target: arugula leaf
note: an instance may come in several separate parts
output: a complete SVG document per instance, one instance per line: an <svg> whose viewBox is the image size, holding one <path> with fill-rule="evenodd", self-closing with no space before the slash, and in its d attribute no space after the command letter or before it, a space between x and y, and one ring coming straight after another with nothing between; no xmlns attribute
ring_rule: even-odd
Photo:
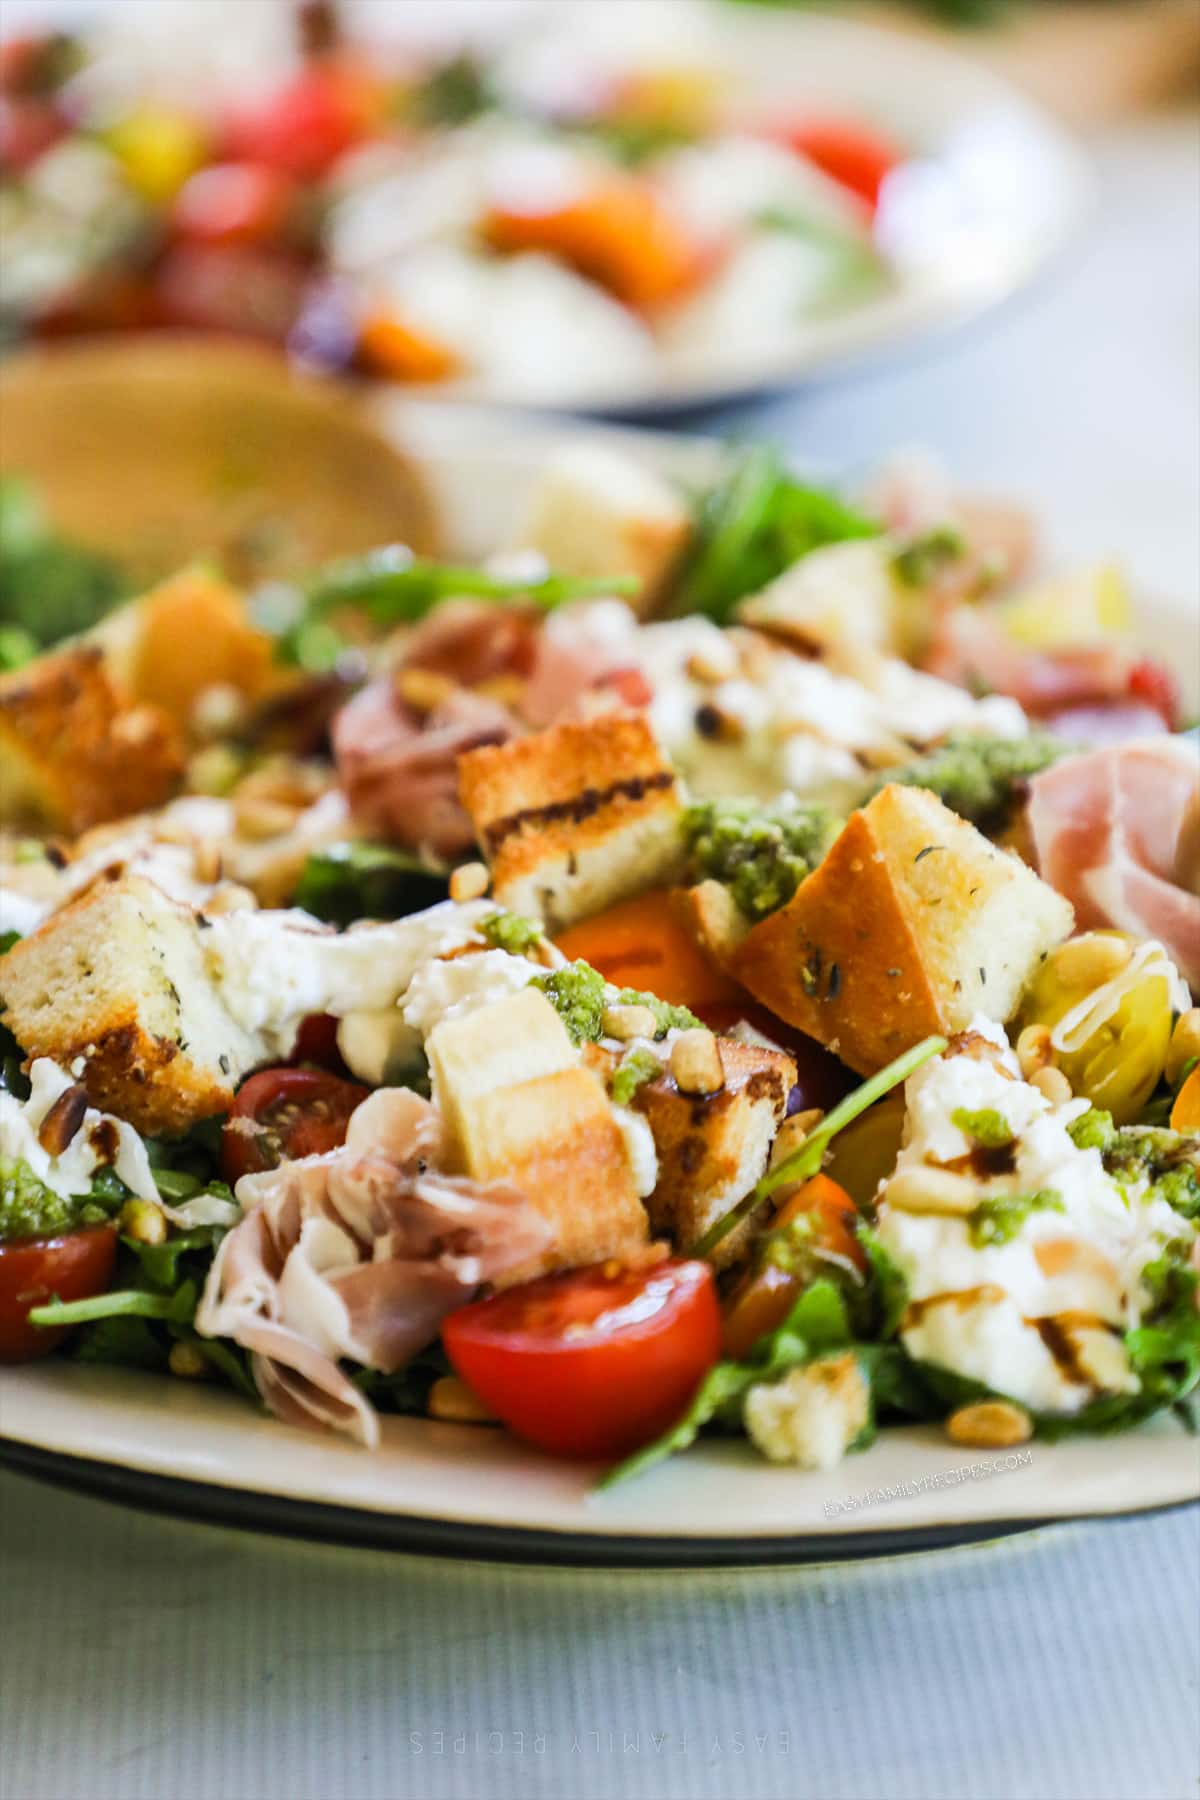
<svg viewBox="0 0 1200 1800"><path fill-rule="evenodd" d="M361 918L390 919L402 917L447 898L449 878L414 853L371 842L346 842L309 854L294 894L294 904L321 920L344 927Z"/></svg>
<svg viewBox="0 0 1200 1800"><path fill-rule="evenodd" d="M791 1369L852 1342L850 1324L844 1297L831 1280L819 1280L798 1297L782 1324L762 1337L743 1361L720 1361L708 1372L681 1418L656 1440L626 1458L603 1476L597 1486L606 1488L644 1472L671 1455L690 1446L703 1427L715 1421L736 1428L740 1425L742 1403L751 1386L777 1381Z"/></svg>
<svg viewBox="0 0 1200 1800"><path fill-rule="evenodd" d="M5 666L16 667L41 650L89 628L127 594L128 586L118 568L109 558L66 541L53 530L34 490L19 478L0 479L0 625L5 628L3 647Z"/></svg>
<svg viewBox="0 0 1200 1800"><path fill-rule="evenodd" d="M251 597L251 612L259 626L275 637L278 657L316 672L333 667L344 645L336 629L328 624L328 614L343 608L359 609L379 630L420 621L444 598L463 597L500 602L524 602L546 610L583 598L628 596L637 592L638 577L630 575L583 579L547 574L539 579L497 576L477 567L450 565L416 557L406 546L391 544L360 557L337 561L316 572L303 587L273 582Z"/></svg>
<svg viewBox="0 0 1200 1800"><path fill-rule="evenodd" d="M821 1121L794 1152L762 1177L755 1187L710 1227L686 1254L705 1257L746 1217L753 1213L777 1188L807 1179L820 1171L824 1153L835 1136L870 1106L905 1081L914 1070L946 1048L946 1039L932 1035L909 1049L846 1096Z"/></svg>
<svg viewBox="0 0 1200 1800"><path fill-rule="evenodd" d="M774 449L758 446L747 449L735 460L728 474L702 497L699 504L694 545L673 598L672 611L678 614L700 612L720 623L727 622L737 601L761 588L809 552L827 544L879 535L880 524L845 504L835 493L799 482L789 475Z"/></svg>

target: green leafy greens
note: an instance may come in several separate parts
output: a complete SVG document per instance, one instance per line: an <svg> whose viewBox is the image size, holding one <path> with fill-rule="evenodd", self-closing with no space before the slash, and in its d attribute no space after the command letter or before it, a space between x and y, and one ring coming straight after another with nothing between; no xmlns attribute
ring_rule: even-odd
<svg viewBox="0 0 1200 1800"><path fill-rule="evenodd" d="M0 481L0 668L15 668L64 638L87 630L125 596L129 589L119 569L109 558L71 543L54 531L34 489L23 480L8 476Z"/></svg>
<svg viewBox="0 0 1200 1800"><path fill-rule="evenodd" d="M863 1112L899 1085L917 1068L946 1049L946 1039L932 1035L909 1049L846 1096L819 1123L794 1152L766 1173L744 1198L712 1224L687 1254L707 1257L743 1219L750 1216L778 1188L808 1179L820 1171L824 1154L833 1138Z"/></svg>
<svg viewBox="0 0 1200 1800"><path fill-rule="evenodd" d="M378 630L419 622L444 598L473 598L497 602L523 602L548 611L575 599L629 596L637 591L637 577L622 575L591 579L571 578L548 573L539 578L498 576L476 567L451 565L416 557L406 546L390 545L356 558L340 560L315 572L304 585L271 583L253 595L251 610L260 627L275 637L278 658L316 672L332 668L348 645L329 616L346 608L361 612Z"/></svg>
<svg viewBox="0 0 1200 1800"><path fill-rule="evenodd" d="M680 1419L665 1433L621 1462L604 1476L599 1484L603 1489L642 1473L668 1457L689 1447L706 1424L715 1423L735 1430L740 1426L744 1399L754 1385L775 1382L792 1369L818 1359L823 1354L852 1343L851 1324L844 1297L831 1280L816 1281L800 1295L781 1324L758 1341L744 1361L720 1361L709 1371Z"/></svg>
<svg viewBox="0 0 1200 1800"><path fill-rule="evenodd" d="M295 891L294 904L321 920L344 927L359 919L394 919L419 911L448 896L447 876L414 853L386 845L364 842L345 842L309 854Z"/></svg>
<svg viewBox="0 0 1200 1800"><path fill-rule="evenodd" d="M699 612L725 624L739 599L757 591L809 552L827 544L879 535L881 526L828 491L795 481L773 450L763 447L746 448L734 461L728 474L701 498L698 509L695 542L673 597L672 610L678 614Z"/></svg>

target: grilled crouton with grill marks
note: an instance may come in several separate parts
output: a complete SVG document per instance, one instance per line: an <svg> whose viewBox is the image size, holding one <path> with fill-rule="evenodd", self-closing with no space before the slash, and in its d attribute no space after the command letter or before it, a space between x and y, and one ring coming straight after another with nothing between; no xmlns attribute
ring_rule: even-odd
<svg viewBox="0 0 1200 1800"><path fill-rule="evenodd" d="M751 1189L765 1170L772 1142L784 1118L788 1096L796 1078L796 1065L786 1054L722 1037L718 1046L726 1080L720 1090L701 1099L681 1093L666 1066L661 1076L639 1087L630 1105L647 1120L653 1134L659 1163L657 1184L645 1204L653 1231L673 1238L684 1250ZM721 1268L739 1260L752 1227L748 1220L721 1242L712 1259ZM608 1075L620 1059L616 1054L599 1046L588 1050L588 1061Z"/></svg>
<svg viewBox="0 0 1200 1800"><path fill-rule="evenodd" d="M519 1188L553 1227L556 1239L536 1264L507 1272L503 1286L552 1269L638 1254L648 1241L648 1220L638 1195L626 1143L598 1073L582 1064L559 1017L544 996L529 988L520 994L437 1025L426 1042L436 1102L445 1115L466 1171L474 1178L504 1180Z"/></svg>
<svg viewBox="0 0 1200 1800"><path fill-rule="evenodd" d="M0 823L75 834L94 824L161 804L167 798L183 768L182 748L173 722L159 707L131 702L109 673L99 647L78 645L40 658L0 679Z"/></svg>
<svg viewBox="0 0 1200 1800"><path fill-rule="evenodd" d="M890 785L851 818L816 871L801 884L789 903L751 929L729 959L732 972L772 1012L825 1044L858 1072L871 1072L928 1034L960 1032L978 1012L1000 1022L1010 1019L1043 954L1070 934L1073 908L1014 855L1000 849L926 790Z"/></svg>
<svg viewBox="0 0 1200 1800"><path fill-rule="evenodd" d="M568 722L532 736L472 751L460 759L459 790L492 871L492 892L502 905L541 920L550 932L558 931L636 892L672 881L683 864L682 805L675 773L666 762L647 721L641 715L617 713L582 722Z"/></svg>
<svg viewBox="0 0 1200 1800"><path fill-rule="evenodd" d="M238 1079L263 1058L263 1045L231 1019L205 969L201 930L193 913L143 877L127 876L112 882L98 881L0 959L0 999L7 1023L28 1057L47 1056L79 1076L93 1103L124 1118L144 1133L180 1132L196 1120L229 1108Z"/></svg>

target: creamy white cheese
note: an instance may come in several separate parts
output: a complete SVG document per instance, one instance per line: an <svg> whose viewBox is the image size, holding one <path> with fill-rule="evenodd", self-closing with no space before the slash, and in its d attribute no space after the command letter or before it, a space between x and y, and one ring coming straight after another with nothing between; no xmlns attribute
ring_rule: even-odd
<svg viewBox="0 0 1200 1800"><path fill-rule="evenodd" d="M1018 1077L1015 1059L1006 1050L1001 1069L992 1060L959 1053L933 1059L909 1078L905 1138L895 1175L958 1164L971 1153L974 1141L954 1120L955 1112L995 1112L1013 1133L1012 1167L1003 1173L965 1176L975 1200L1052 1191L1061 1207L1033 1209L1007 1243L973 1243L968 1218L941 1213L905 1210L887 1200L892 1178L880 1188L879 1238L905 1275L917 1319L901 1333L909 1352L980 1380L1032 1406L1074 1411L1089 1395L1088 1389L1063 1377L1032 1322L1071 1314L1100 1320L1118 1331L1136 1325L1149 1301L1141 1276L1168 1241L1193 1236L1192 1226L1144 1183L1119 1185L1105 1170L1098 1150L1077 1148L1066 1127L1088 1109L1084 1099L1053 1106L1038 1090Z"/></svg>
<svg viewBox="0 0 1200 1800"><path fill-rule="evenodd" d="M404 1019L423 1041L438 1022L466 1013L520 991L544 970L529 960L496 948L469 955L425 961L416 969L400 1004Z"/></svg>
<svg viewBox="0 0 1200 1800"><path fill-rule="evenodd" d="M31 1095L23 1102L7 1091L0 1089L0 1160L22 1160L42 1183L64 1199L87 1194L96 1170L109 1165L135 1196L157 1202L159 1196L144 1143L130 1124L89 1106L71 1142L58 1154L52 1154L39 1142L38 1131L56 1101L74 1084L71 1076L49 1058L37 1058L30 1067ZM97 1151L96 1143L115 1137L117 1149L114 1159Z"/></svg>
<svg viewBox="0 0 1200 1800"><path fill-rule="evenodd" d="M768 800L786 789L800 796L850 804L859 796L868 769L959 729L1019 737L1028 729L1023 712L1013 701L995 697L979 701L964 690L916 670L900 659L879 655L866 656L854 676L793 653L754 633L722 629L699 615L638 627L628 609L604 603L576 613L574 627L628 653L654 690L648 714L662 746L699 796L755 795ZM705 716L721 721L717 730L704 729Z"/></svg>
<svg viewBox="0 0 1200 1800"><path fill-rule="evenodd" d="M645 1199L653 1192L658 1180L658 1156L653 1133L646 1119L629 1108L612 1104L612 1114L624 1140L627 1159L633 1174L635 1189L639 1197Z"/></svg>
<svg viewBox="0 0 1200 1800"><path fill-rule="evenodd" d="M311 1013L326 1012L338 1017L393 1007L408 988L421 963L478 941L478 923L495 910L494 903L485 900L460 904L449 901L396 922L359 924L342 933L330 931L302 910L237 912L213 918L202 940L210 973L230 1014L245 1030L263 1035L273 1054L289 1055L301 1020Z"/></svg>

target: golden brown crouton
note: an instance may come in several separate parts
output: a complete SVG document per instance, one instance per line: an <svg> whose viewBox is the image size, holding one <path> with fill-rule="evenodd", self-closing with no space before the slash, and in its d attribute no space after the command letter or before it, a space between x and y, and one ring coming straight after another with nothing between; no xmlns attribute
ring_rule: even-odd
<svg viewBox="0 0 1200 1800"><path fill-rule="evenodd" d="M791 902L753 928L731 958L732 971L774 1014L821 1041L858 1072L871 1072L929 1033L962 1031L977 1012L1002 1023L1010 1018L1043 953L1068 935L1074 922L1071 906L1016 857L999 849L926 790L890 785L850 819L817 870L797 890Z"/></svg>
<svg viewBox="0 0 1200 1800"><path fill-rule="evenodd" d="M98 881L0 959L0 998L6 1022L29 1057L48 1056L83 1080L93 1103L113 1112L146 1133L181 1131L198 1119L229 1108L238 1079L263 1056L262 1045L229 1017L206 970L199 924L190 909L169 899L157 886L139 876L127 876L114 882Z"/></svg>
<svg viewBox="0 0 1200 1800"><path fill-rule="evenodd" d="M555 1241L537 1262L507 1273L506 1285L553 1268L570 1267L609 1257L635 1256L649 1236L646 1211L639 1200L626 1144L598 1073L582 1065L559 1017L544 996L530 989L434 1027L426 1044L437 1102L444 1114L467 1172L476 1178L505 1180L522 1190L554 1228Z"/></svg>
<svg viewBox="0 0 1200 1800"><path fill-rule="evenodd" d="M722 1089L701 1099L682 1094L668 1071L638 1089L631 1104L650 1124L659 1160L658 1182L646 1203L653 1231L672 1237L685 1250L754 1186L764 1170L796 1076L796 1066L787 1054L721 1037L718 1044L725 1077ZM713 1258L719 1267L738 1261L752 1226L747 1222L722 1242ZM620 1059L616 1054L600 1048L589 1051L589 1061L609 1074Z"/></svg>
<svg viewBox="0 0 1200 1800"><path fill-rule="evenodd" d="M639 586L629 603L643 614L653 609L692 536L690 511L680 493L656 471L622 451L592 441L569 445L550 458L539 476L526 520L516 539L519 547L537 549L550 567L565 575L586 578L633 575Z"/></svg>
<svg viewBox="0 0 1200 1800"><path fill-rule="evenodd" d="M0 678L0 823L76 833L96 823L161 804L168 796L183 768L181 746L172 720L156 706L131 703L107 671L99 648L80 645L40 657L24 668Z"/></svg>
<svg viewBox="0 0 1200 1800"><path fill-rule="evenodd" d="M559 931L635 892L671 882L683 863L682 806L675 774L665 760L645 717L619 712L584 722L567 722L538 734L469 752L459 764L460 793L492 871L492 892L502 905L541 920L550 932Z"/></svg>
<svg viewBox="0 0 1200 1800"><path fill-rule="evenodd" d="M135 698L161 707L183 727L190 723L198 698L212 687L230 688L250 700L257 700L275 680L270 639L250 622L242 596L219 576L203 567L191 567L110 614L88 638L104 650L110 670Z"/></svg>

